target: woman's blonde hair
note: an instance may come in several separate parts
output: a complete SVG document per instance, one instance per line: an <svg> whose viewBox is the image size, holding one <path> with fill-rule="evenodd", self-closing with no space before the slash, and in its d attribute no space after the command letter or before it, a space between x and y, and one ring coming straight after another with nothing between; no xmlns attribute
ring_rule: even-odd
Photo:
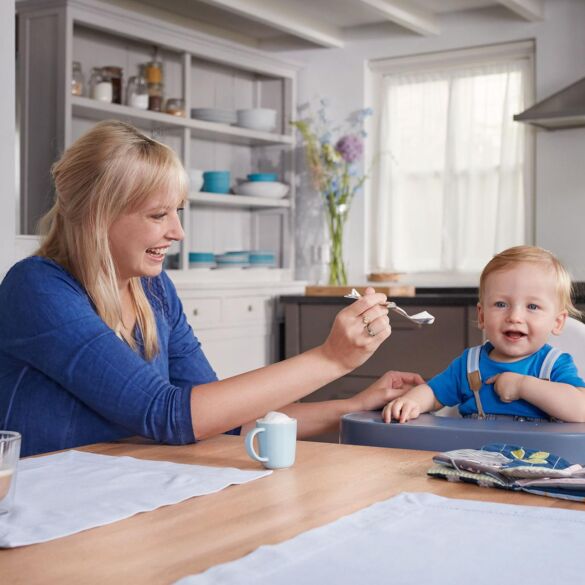
<svg viewBox="0 0 585 585"><path fill-rule="evenodd" d="M113 120L100 122L72 144L51 168L56 191L55 203L41 221L42 245L35 254L53 259L73 274L84 287L93 303L99 316L119 335L122 322L122 309L116 274L116 268L110 249L109 230L113 222L123 214L139 207L154 194L176 193L178 202L186 199L188 186L187 176L179 159L171 148L146 136L129 124ZM142 287L140 277L135 277L130 281L130 292L144 344L144 356L151 360L158 351L157 329L153 311ZM135 339L127 339L131 346L136 349Z"/></svg>
<svg viewBox="0 0 585 585"><path fill-rule="evenodd" d="M581 313L574 305L572 301L573 288L570 275L563 265L553 253L540 247L523 245L510 248L499 253L490 260L483 270L480 277L479 297L480 303L483 303L487 278L490 274L521 263L532 263L547 266L552 270L555 276L559 303L562 310L566 310L571 315L580 319Z"/></svg>

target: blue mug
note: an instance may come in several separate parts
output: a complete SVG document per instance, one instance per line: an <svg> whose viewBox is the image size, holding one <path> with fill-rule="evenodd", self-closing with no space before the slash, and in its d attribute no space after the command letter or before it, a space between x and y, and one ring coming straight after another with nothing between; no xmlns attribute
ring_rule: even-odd
<svg viewBox="0 0 585 585"><path fill-rule="evenodd" d="M270 469L277 469L290 467L294 464L296 449L297 423L296 419L291 419L286 422L269 422L259 418L256 422L256 428L248 433L245 440L245 444L248 455L253 459L262 463L265 468ZM259 453L257 453L254 447L254 438L258 436Z"/></svg>

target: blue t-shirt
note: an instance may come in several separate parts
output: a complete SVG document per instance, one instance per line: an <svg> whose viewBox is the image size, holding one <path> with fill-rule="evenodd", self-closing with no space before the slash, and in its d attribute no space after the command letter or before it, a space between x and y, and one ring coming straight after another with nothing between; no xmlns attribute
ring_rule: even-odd
<svg viewBox="0 0 585 585"><path fill-rule="evenodd" d="M166 274L141 280L156 319L159 347L159 352L150 363L120 339L97 314L85 290L73 276L54 261L37 256L25 259L12 267L0 286L0 428L21 432L23 456L137 435L148 437L162 443L183 444L195 442L190 410L191 387L217 379L186 319L174 286Z"/></svg>
<svg viewBox="0 0 585 585"><path fill-rule="evenodd" d="M493 384L485 384L485 380L504 372L511 372L538 377L543 361L552 347L548 344L532 355L514 362L500 362L492 360L489 355L494 346L488 342L481 347L479 367L483 384L479 393L484 412L488 414L501 414L537 418L547 418L549 415L527 401L521 400L505 403L498 397ZM476 400L467 380L467 356L470 349L466 350L450 364L448 368L427 382L439 402L445 406L459 405L459 412L463 415L477 413ZM564 352L558 358L551 372L551 381L565 383L577 387L585 387L585 382L581 379L571 356Z"/></svg>

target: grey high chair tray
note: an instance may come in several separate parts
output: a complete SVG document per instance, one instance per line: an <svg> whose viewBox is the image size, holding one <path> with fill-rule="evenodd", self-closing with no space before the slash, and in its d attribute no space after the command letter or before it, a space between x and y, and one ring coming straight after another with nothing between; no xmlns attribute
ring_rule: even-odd
<svg viewBox="0 0 585 585"><path fill-rule="evenodd" d="M383 423L380 412L358 412L342 416L340 430L340 443L347 444L374 446L421 450L444 451L462 448L471 448L476 449L488 443L507 443L534 449L544 450L576 463L585 463L585 423L523 422L503 420L483 420L436 416L431 414L424 414L407 423Z"/></svg>

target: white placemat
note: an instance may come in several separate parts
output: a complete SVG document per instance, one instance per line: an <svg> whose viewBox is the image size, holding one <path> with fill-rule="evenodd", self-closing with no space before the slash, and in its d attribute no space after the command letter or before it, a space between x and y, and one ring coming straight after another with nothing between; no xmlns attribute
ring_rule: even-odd
<svg viewBox="0 0 585 585"><path fill-rule="evenodd" d="M269 475L271 471L248 471L236 469L172 463L173 462L143 460L130 457L117 457L74 451L67 452L19 461L14 507L9 514L0 515L0 547L13 547L42 542L127 518L137 513L151 510L196 496L217 492L232 484L241 484Z"/></svg>
<svg viewBox="0 0 585 585"><path fill-rule="evenodd" d="M548 585L552 583L582 583L584 579L582 556L585 549L585 512L448 499L429 494L404 493L277 545L261 547L242 559L214 567L201 574L186 577L177 581L175 585L215 585L242 584L242 575L253 575L253 585L320 585L327 583L338 585L370 584L415 585L441 584L490 585L497 583Z"/></svg>

